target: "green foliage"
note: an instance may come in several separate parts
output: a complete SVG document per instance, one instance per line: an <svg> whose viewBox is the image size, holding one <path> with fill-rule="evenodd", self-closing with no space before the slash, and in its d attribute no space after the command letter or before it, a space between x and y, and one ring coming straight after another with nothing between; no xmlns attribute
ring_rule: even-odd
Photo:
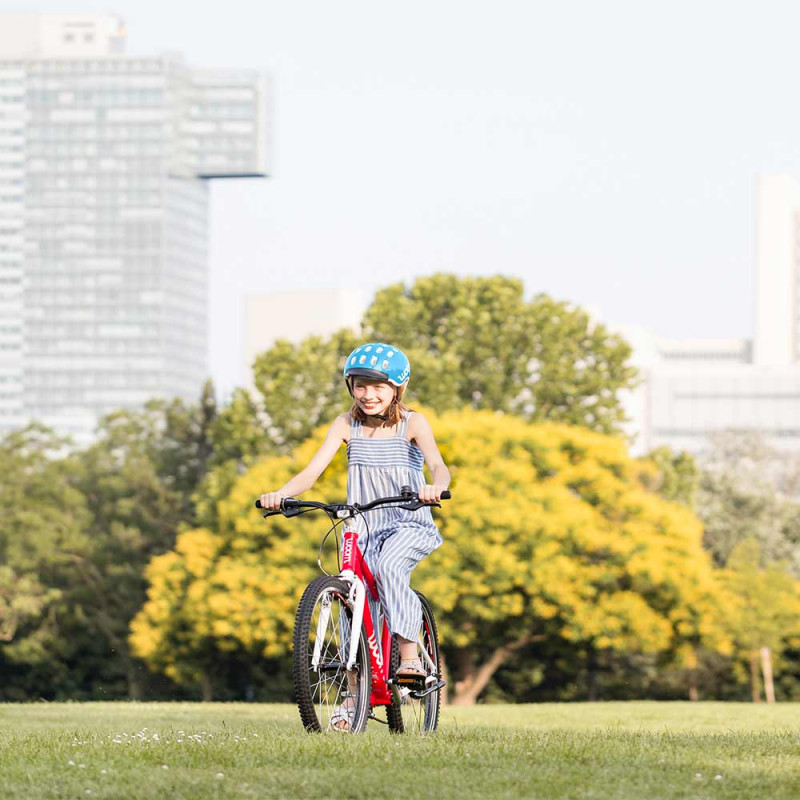
<svg viewBox="0 0 800 800"><path fill-rule="evenodd" d="M699 481L699 470L694 457L686 452L675 453L668 447L660 447L647 454L645 461L652 462L657 471L650 481L643 475L650 489L657 492L668 501L681 503L689 507L694 507Z"/></svg>
<svg viewBox="0 0 800 800"><path fill-rule="evenodd" d="M275 452L276 448L267 431L269 421L253 396L246 389L236 388L229 403L221 409L211 423L209 430L211 449L206 472L193 494L196 524L206 527L217 527L216 509L218 501L228 494L239 475L259 457Z"/></svg>
<svg viewBox="0 0 800 800"><path fill-rule="evenodd" d="M90 516L84 496L72 483L70 475L76 464L70 458L58 458L67 443L38 424L7 435L0 443L0 569L0 697L17 698L24 696L30 673L46 663L61 642L57 621L69 608L68 599L71 571L90 549L91 543L86 533Z"/></svg>
<svg viewBox="0 0 800 800"><path fill-rule="evenodd" d="M396 342L406 350L412 362L411 396L439 412L467 406L516 414L533 421L545 420L573 424L606 433L616 432L624 417L617 396L618 390L632 387L637 372L626 363L631 353L629 345L595 322L581 309L540 294L529 302L524 299L522 281L501 276L470 278L442 274L417 279L410 288L398 283L378 292L364 319L365 338Z"/></svg>
<svg viewBox="0 0 800 800"><path fill-rule="evenodd" d="M282 339L267 351L258 356L254 364L254 382L263 399L264 408L269 420L268 432L275 445L285 452L307 439L319 425L328 422L348 407L342 372L345 358L359 342L351 331L342 330L326 339L316 336L309 337L296 346Z"/></svg>
<svg viewBox="0 0 800 800"><path fill-rule="evenodd" d="M284 453L307 439L315 428L327 422L349 405L340 375L345 357L361 340L374 339L398 343L411 358L412 374L408 398L440 412L466 407L503 411L534 421L557 421L607 433L617 432L624 417L617 392L635 385L636 371L627 364L631 348L578 308L540 294L531 301L525 300L521 281L504 277L466 278L443 274L419 279L409 288L399 283L378 292L364 319L362 337L344 329L327 338L311 336L296 346L281 340L254 361L254 382L261 396L271 439Z"/></svg>
<svg viewBox="0 0 800 800"><path fill-rule="evenodd" d="M760 546L754 538L743 540L734 548L728 560L728 565L721 573L722 581L729 593L730 600L726 605L726 624L735 642L740 665L750 661L763 646L772 650L776 674L780 669L781 655L788 646L800 636L800 583L779 566L774 564L763 566ZM740 680L745 681L745 669L742 665L739 672Z"/></svg>

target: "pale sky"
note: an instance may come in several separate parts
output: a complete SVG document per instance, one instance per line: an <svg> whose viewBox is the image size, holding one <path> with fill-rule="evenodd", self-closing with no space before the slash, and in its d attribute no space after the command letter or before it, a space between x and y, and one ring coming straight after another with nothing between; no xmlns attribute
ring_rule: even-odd
<svg viewBox="0 0 800 800"><path fill-rule="evenodd" d="M211 370L223 391L239 381L243 297L248 293L341 286L371 289L441 270L472 275L507 274L523 278L528 295L540 292L592 308L609 324L640 324L662 337L750 337L753 330L754 182L760 172L785 172L800 177L800 6L791 2L626 2L450 1L229 2L211 4L122 0L110 3L23 1L0 4L7 11L105 11L120 14L128 24L128 53L180 52L192 66L247 68L267 72L271 82L272 177L266 180L214 182L211 193Z"/></svg>

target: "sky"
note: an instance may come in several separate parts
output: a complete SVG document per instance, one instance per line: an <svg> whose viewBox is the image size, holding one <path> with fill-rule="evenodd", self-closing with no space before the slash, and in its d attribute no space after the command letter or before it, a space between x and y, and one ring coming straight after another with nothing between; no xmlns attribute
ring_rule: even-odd
<svg viewBox="0 0 800 800"><path fill-rule="evenodd" d="M402 4L360 0L198 3L119 0L115 2L0 2L0 11L116 12L127 22L129 54L180 52L191 66L256 69L269 75L270 177L265 180L214 181L210 189L211 374L223 392L239 382L243 299L246 294L339 287L370 290L440 271L469 275L503 274L522 278L528 296L541 292L588 308L610 325L640 325L662 337L751 337L754 323L754 187L758 173L800 174L800 57L797 45L800 5L789 2L583 2L408 0Z"/></svg>

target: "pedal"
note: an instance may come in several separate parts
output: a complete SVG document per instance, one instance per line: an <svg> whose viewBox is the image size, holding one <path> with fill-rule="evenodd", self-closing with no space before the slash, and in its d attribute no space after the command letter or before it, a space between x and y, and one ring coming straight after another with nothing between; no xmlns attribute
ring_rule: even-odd
<svg viewBox="0 0 800 800"><path fill-rule="evenodd" d="M421 699L433 693L438 691L446 685L446 681L440 680L431 685L427 685L429 687L419 691L412 691L410 696L416 699Z"/></svg>
<svg viewBox="0 0 800 800"><path fill-rule="evenodd" d="M401 676L403 675L391 678L388 683L402 689L405 689L413 693L425 691L426 687L426 678L423 676Z"/></svg>

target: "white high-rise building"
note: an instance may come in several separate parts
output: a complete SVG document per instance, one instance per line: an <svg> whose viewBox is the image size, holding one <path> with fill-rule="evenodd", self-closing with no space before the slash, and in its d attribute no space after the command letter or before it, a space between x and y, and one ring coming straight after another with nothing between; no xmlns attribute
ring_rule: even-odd
<svg viewBox="0 0 800 800"><path fill-rule="evenodd" d="M800 182L788 175L759 176L757 185L756 220L756 278L754 364L768 366L787 366L795 364L800 360L800 295L798 291L800 280Z"/></svg>
<svg viewBox="0 0 800 800"><path fill-rule="evenodd" d="M130 56L125 53L125 30L119 18L103 14L0 14L0 433L36 419L85 441L100 415L114 409L135 407L154 397L196 398L207 375L208 298L207 293L208 178L265 177L264 78L258 73L192 69L177 55Z"/></svg>
<svg viewBox="0 0 800 800"><path fill-rule="evenodd" d="M708 434L726 429L759 431L773 448L800 453L800 290L800 182L788 175L759 176L756 188L756 261L755 338L750 340L659 340L641 329L624 329L620 332L634 345L634 362L643 376L640 388L626 397L626 407L631 420L629 432L634 438L634 452L641 453L663 445L700 454L708 445Z"/></svg>

